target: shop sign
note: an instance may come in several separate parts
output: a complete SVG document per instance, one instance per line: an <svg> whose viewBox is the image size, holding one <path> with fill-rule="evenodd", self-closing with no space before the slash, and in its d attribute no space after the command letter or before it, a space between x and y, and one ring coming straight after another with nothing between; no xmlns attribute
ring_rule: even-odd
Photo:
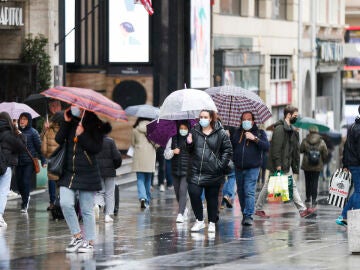
<svg viewBox="0 0 360 270"><path fill-rule="evenodd" d="M23 9L22 7L10 5L10 2L2 0L0 2L0 27L2 28L5 26L8 30L8 27L15 27L24 26L23 13Z"/></svg>

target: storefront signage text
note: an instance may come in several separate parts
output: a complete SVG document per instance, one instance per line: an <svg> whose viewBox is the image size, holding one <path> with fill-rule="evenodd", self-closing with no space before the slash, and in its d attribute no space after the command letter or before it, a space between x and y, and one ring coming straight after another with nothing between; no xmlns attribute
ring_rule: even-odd
<svg viewBox="0 0 360 270"><path fill-rule="evenodd" d="M0 6L0 26L22 26L24 25L23 18L23 9L20 7L16 7Z"/></svg>

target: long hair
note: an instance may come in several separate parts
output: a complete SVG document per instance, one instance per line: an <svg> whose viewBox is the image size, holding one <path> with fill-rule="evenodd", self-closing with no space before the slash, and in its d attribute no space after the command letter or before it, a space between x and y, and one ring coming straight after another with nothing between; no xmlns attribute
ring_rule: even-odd
<svg viewBox="0 0 360 270"><path fill-rule="evenodd" d="M214 129L216 121L218 120L218 117L216 112L212 110L203 110L199 113L204 112L208 112L211 119L210 124L210 126Z"/></svg>
<svg viewBox="0 0 360 270"><path fill-rule="evenodd" d="M7 112L1 112L0 115L0 119L5 120L7 122L8 122L9 127L11 131L11 133L15 134L15 128L12 120L10 116Z"/></svg>
<svg viewBox="0 0 360 270"><path fill-rule="evenodd" d="M154 119L142 117L139 117L136 121L134 125L133 124L133 128L136 128L139 124L141 121L150 121L150 122Z"/></svg>

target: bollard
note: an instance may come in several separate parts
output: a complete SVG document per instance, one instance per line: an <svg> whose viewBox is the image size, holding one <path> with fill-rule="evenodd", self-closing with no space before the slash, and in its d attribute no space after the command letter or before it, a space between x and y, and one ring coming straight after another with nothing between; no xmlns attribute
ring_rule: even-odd
<svg viewBox="0 0 360 270"><path fill-rule="evenodd" d="M360 210L349 210L347 213L347 217L348 227L347 225L348 233L348 239L349 251L353 253L360 253Z"/></svg>

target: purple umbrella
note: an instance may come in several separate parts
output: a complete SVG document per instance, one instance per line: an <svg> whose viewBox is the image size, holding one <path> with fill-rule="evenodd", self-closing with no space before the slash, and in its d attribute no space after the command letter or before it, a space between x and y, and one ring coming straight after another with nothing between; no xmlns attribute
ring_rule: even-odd
<svg viewBox="0 0 360 270"><path fill-rule="evenodd" d="M169 139L173 136L177 134L177 122L180 121L186 121L184 120L174 120L156 119L151 122L146 126L147 130L147 138L151 141L164 147L166 147L166 145ZM195 119L190 119L190 126L193 127L198 121Z"/></svg>

